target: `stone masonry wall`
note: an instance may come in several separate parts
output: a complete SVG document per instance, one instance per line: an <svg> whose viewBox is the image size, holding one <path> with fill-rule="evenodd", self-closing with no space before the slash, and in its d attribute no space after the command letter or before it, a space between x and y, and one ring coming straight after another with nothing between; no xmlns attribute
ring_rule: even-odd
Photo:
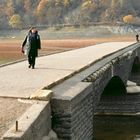
<svg viewBox="0 0 140 140"><path fill-rule="evenodd" d="M59 139L62 140L87 140L92 140L93 138L93 113L92 88L92 84L88 83L81 83L83 82L79 83L69 90L64 94L60 97L56 99L55 97L52 101L53 115L53 128L58 135Z"/></svg>
<svg viewBox="0 0 140 140"><path fill-rule="evenodd" d="M139 115L140 111L140 94L130 94L125 96L109 97L103 97L99 103L96 109L95 113L99 115L102 114L100 115L106 114L123 115Z"/></svg>

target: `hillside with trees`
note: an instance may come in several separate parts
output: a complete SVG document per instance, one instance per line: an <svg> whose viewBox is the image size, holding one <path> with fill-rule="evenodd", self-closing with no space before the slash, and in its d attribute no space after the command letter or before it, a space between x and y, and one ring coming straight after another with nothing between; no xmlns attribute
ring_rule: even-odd
<svg viewBox="0 0 140 140"><path fill-rule="evenodd" d="M0 27L1 29L10 28L24 28L28 27L32 25L36 26L37 25L49 25L66 24L79 25L83 25L91 23L100 23L115 24L120 23L135 24L139 25L140 23L140 9L139 11L140 4L140 0L0 0Z"/></svg>

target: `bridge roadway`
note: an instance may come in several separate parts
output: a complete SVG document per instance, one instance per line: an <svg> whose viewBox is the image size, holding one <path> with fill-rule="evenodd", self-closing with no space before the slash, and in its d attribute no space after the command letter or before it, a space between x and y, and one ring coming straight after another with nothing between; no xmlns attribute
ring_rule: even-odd
<svg viewBox="0 0 140 140"><path fill-rule="evenodd" d="M29 70L27 61L25 61L2 67L0 67L0 97L4 97L23 98L28 98L37 91L37 90L50 85L68 77L91 64L95 61L105 56L115 52L128 46L134 43L135 42L110 42L112 43L107 43L99 44L80 49L78 49L66 52L50 55L37 58L36 64L36 68L34 69L30 69Z"/></svg>

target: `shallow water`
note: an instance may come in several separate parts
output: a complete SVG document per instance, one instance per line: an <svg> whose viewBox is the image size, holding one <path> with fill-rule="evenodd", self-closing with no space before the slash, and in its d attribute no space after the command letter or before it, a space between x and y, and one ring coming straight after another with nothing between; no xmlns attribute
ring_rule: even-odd
<svg viewBox="0 0 140 140"><path fill-rule="evenodd" d="M137 115L136 117L132 116L100 116L96 116L94 119L94 140L140 140L140 116L138 117Z"/></svg>

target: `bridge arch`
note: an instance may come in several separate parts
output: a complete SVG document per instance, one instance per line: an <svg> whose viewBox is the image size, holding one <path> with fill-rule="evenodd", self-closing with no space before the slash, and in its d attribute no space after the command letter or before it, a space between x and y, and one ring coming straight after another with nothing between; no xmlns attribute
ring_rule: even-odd
<svg viewBox="0 0 140 140"><path fill-rule="evenodd" d="M126 93L126 89L125 85L119 76L115 76L111 78L111 79L108 83L104 89L103 94L102 92L101 96L114 96L125 95Z"/></svg>
<svg viewBox="0 0 140 140"><path fill-rule="evenodd" d="M134 82L138 85L140 85L140 77L139 79L140 72L140 60L138 56L136 56L133 62L131 71L130 72L129 78L128 79L133 82Z"/></svg>
<svg viewBox="0 0 140 140"><path fill-rule="evenodd" d="M99 102L98 102L96 107L95 108L95 113L96 115L100 114L117 113L115 112L120 113L119 110L120 112L120 107L122 107L121 104L121 102L124 102L127 94L125 85L121 78L119 76L116 76L112 77L109 81L101 94Z"/></svg>
<svg viewBox="0 0 140 140"><path fill-rule="evenodd" d="M136 56L133 62L132 69L131 68L131 73L135 73L139 71L140 71L140 61L138 56Z"/></svg>

